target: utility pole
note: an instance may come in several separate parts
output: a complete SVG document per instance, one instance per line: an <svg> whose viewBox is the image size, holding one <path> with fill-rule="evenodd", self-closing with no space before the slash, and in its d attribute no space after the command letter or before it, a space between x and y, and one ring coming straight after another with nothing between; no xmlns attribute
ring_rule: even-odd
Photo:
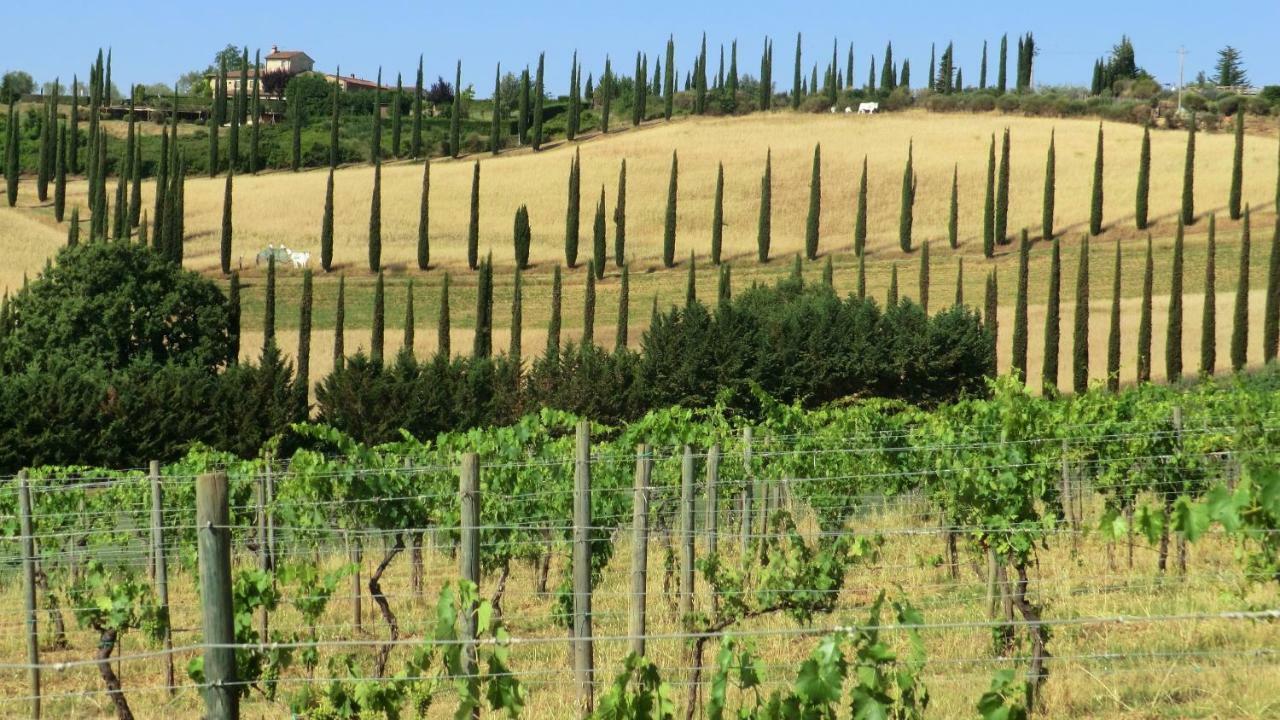
<svg viewBox="0 0 1280 720"><path fill-rule="evenodd" d="M1183 110L1184 69L1185 65L1185 59L1187 52L1185 46L1180 46L1177 52L1179 59L1179 73L1178 96L1178 111L1180 114Z"/></svg>

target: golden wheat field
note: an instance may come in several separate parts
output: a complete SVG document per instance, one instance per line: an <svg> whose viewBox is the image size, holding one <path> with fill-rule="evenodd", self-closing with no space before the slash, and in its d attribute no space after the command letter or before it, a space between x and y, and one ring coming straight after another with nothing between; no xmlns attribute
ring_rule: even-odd
<svg viewBox="0 0 1280 720"><path fill-rule="evenodd" d="M820 253L834 261L837 289L846 293L855 287L856 261L851 252L858 180L864 156L869 166L867 292L882 298L896 264L903 296L917 297L919 253L903 254L897 244L903 169L910 145L918 183L913 242L931 244L930 305L940 308L954 299L958 264L964 262L964 296L977 305L988 270L999 272L1003 328L1011 327L1016 271L1015 245L1000 246L994 259L982 258L981 218L989 143L1007 127L1011 136L1010 232L1026 226L1039 239L1046 153L1052 133L1057 151L1056 227L1062 238L1064 363L1068 355L1078 249L1087 226L1098 121L909 112L868 117L780 113L734 118L685 119L528 151L431 162L430 225L432 270L420 272L415 264L422 163L387 163L382 176L382 260L388 275L388 337L395 350L408 279L415 281L416 351L429 354L436 346L436 310L443 270L452 273L453 348L469 348L475 277L466 268L466 240L473 167L480 167L480 252L492 253L496 266L495 348L503 348L509 336L513 214L522 203L529 207L533 233L530 271L525 274L524 347L539 349L547 317L552 266L563 263L568 170L574 153L582 154L580 264L590 257L593 213L603 187L611 258L614 238L613 212L621 162L627 162L627 256L632 274L630 341L637 344L654 297L663 306L684 301L690 253L698 266L698 293L711 298L717 282L708 257L717 166L725 166L724 259L731 263L735 288L790 273L792 255L802 252L814 147L821 145L822 193ZM1122 378L1132 379L1145 235L1132 227L1141 128L1133 124L1104 123L1104 233L1091 241L1091 374L1102 375L1116 242L1122 254L1123 333ZM245 353L255 353L264 282L253 256L270 243L317 256L326 171L235 177L233 266L242 267L245 294ZM1207 213L1218 213L1217 290L1220 358L1230 335L1229 321L1238 271L1240 224L1226 219L1233 139L1230 132L1200 132L1197 137L1195 196L1198 222L1187 230L1184 354L1197 357ZM368 216L374 171L369 165L339 168L335 182L335 273L347 276L347 349L359 348L368 332L373 278L367 267ZM1186 132L1153 130L1150 204L1156 255L1154 349L1156 376L1161 375L1169 254L1181 194ZM64 235L48 208L37 207L28 181L17 211L0 211L0 245L11 259L0 272L0 284L12 288L37 272ZM1250 135L1244 148L1244 200L1254 208L1251 277L1253 290L1262 289L1274 226L1278 152L1274 135ZM187 266L215 276L225 179L189 178L186 192ZM1031 258L1030 374L1038 377L1048 244L1036 242ZM331 274L317 280L314 371L326 372L337 284ZM755 260L761 177L767 153L772 155L772 262L762 265ZM673 153L679 160L676 270L661 267L663 225ZM612 345L619 271L611 264L598 289L596 341ZM565 330L571 337L580 330L584 269L565 271ZM298 272L282 270L278 328L296 326ZM959 248L947 248L947 219L953 171L959 186ZM1250 362L1261 361L1262 294L1252 292ZM83 183L68 190L72 202L84 203ZM805 263L805 277L820 278L819 263ZM286 331L280 342L287 351L297 343ZM1001 368L1008 362L1008 342L1001 342ZM144 208L150 204L150 186L144 186Z"/></svg>

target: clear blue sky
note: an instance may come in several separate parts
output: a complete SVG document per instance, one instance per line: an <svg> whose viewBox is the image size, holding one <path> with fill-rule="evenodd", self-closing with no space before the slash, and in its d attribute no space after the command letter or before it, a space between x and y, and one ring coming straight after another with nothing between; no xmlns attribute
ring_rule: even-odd
<svg viewBox="0 0 1280 720"><path fill-rule="evenodd" d="M775 37L775 84L789 90L795 33L805 34L805 67L829 60L833 37L840 41L842 66L849 41L855 44L857 81L864 81L870 55L882 56L886 41L893 40L895 59L911 58L915 85L921 84L928 63L930 43L956 42L957 61L969 83L976 83L982 41L991 41L993 57L1001 33L1034 32L1040 51L1036 66L1036 83L1088 85L1093 59L1105 53L1123 33L1133 38L1139 64L1163 82L1177 82L1179 45L1187 47L1187 82L1200 70L1211 71L1219 48L1229 43L1242 51L1249 78L1255 85L1280 84L1280 53L1276 47L1280 10L1279 0L1224 0L1208 4L1171 0L1114 0L929 2L828 2L758 3L722 0L649 0L623 3L490 0L478 3L350 2L274 0L173 3L155 0L43 2L15 1L4 13L12 25L0 47L0 70L25 69L41 82L85 72L98 45L114 47L114 83L172 83L181 73L208 65L215 51L229 43L257 48L302 49L327 71L336 65L371 79L381 65L392 83L398 69L411 83L419 53L425 54L427 76L452 78L454 60L463 59L464 85L474 83L482 96L490 93L495 62L512 69L535 63L539 50L547 51L548 89L561 93L567 85L570 54L577 48L587 71L598 76L606 53L629 75L637 49L660 55L668 32L676 35L678 70L690 68L702 31L707 31L711 73L716 69L719 44L739 38L739 69L757 75L762 37Z"/></svg>

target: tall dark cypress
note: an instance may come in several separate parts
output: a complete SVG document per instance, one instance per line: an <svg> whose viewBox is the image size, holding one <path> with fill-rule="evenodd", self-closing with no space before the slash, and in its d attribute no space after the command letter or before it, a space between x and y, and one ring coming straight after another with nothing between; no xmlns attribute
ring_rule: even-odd
<svg viewBox="0 0 1280 720"><path fill-rule="evenodd" d="M857 256L861 257L865 252L867 232L868 198L868 164L867 155L864 156L859 184L854 233L854 251Z"/></svg>
<svg viewBox="0 0 1280 720"><path fill-rule="evenodd" d="M601 98L601 104L599 124L601 134L607 134L609 130L609 125L611 113L612 99L614 91L614 81L610 57L606 55L604 72L597 93Z"/></svg>
<svg viewBox="0 0 1280 720"><path fill-rule="evenodd" d="M344 327L345 323L345 276L340 276L335 313L335 323L333 353L333 366L335 370L342 369L345 365Z"/></svg>
<svg viewBox="0 0 1280 720"><path fill-rule="evenodd" d="M1046 159L1045 181L1043 195L1042 220L1042 235L1045 239L1054 238L1054 219L1056 200L1056 143L1055 132L1051 130L1051 137Z"/></svg>
<svg viewBox="0 0 1280 720"><path fill-rule="evenodd" d="M723 163L718 164L716 187L714 195L711 240L711 261L713 265L719 265L721 261L724 222L723 215L724 175Z"/></svg>
<svg viewBox="0 0 1280 720"><path fill-rule="evenodd" d="M437 333L437 356L447 361L451 355L451 325L450 302L450 274L446 272L442 281L441 298L438 310Z"/></svg>
<svg viewBox="0 0 1280 720"><path fill-rule="evenodd" d="M381 67L379 67L376 81L372 112L372 126L369 155L371 164L378 164L382 157L382 102ZM458 104L455 97L455 111ZM456 158L457 153L455 148L454 154Z"/></svg>
<svg viewBox="0 0 1280 720"><path fill-rule="evenodd" d="M599 198L595 212L593 226L593 268L598 280L603 278L607 260L606 226L605 207L605 192L602 184Z"/></svg>
<svg viewBox="0 0 1280 720"><path fill-rule="evenodd" d="M305 416L309 407L311 342L313 309L313 281L311 269L306 269L303 273L299 317L299 334L295 385L298 393L301 413Z"/></svg>
<svg viewBox="0 0 1280 720"><path fill-rule="evenodd" d="M512 297L511 320L508 356L518 372L522 370L523 342L523 271L517 266L514 275Z"/></svg>
<svg viewBox="0 0 1280 720"><path fill-rule="evenodd" d="M865 262L866 258L865 254L861 254L857 256L858 258L858 265L856 283L856 294L860 301L866 299L866 271Z"/></svg>
<svg viewBox="0 0 1280 720"><path fill-rule="evenodd" d="M526 145L529 141L529 134L531 115L531 81L527 64L521 73L518 101L518 109L517 128L519 145Z"/></svg>
<svg viewBox="0 0 1280 720"><path fill-rule="evenodd" d="M1188 124L1188 132L1185 155L1181 207L1182 222L1187 226L1193 225L1195 220L1194 187L1195 159L1196 117L1194 111L1190 117Z"/></svg>
<svg viewBox="0 0 1280 720"><path fill-rule="evenodd" d="M1137 380L1139 384L1150 382L1151 377L1152 319L1153 308L1152 303L1154 264L1151 234L1148 234L1146 256L1144 269L1143 286L1138 334L1137 353Z"/></svg>
<svg viewBox="0 0 1280 720"><path fill-rule="evenodd" d="M241 286L239 272L235 271L231 274L228 292L228 350L227 365L233 365L238 364L240 351L241 329ZM73 212L73 222L78 216L78 207Z"/></svg>
<svg viewBox="0 0 1280 720"><path fill-rule="evenodd" d="M454 94L451 112L449 131L449 144L451 157L458 158L461 154L461 98L462 94L461 81L461 60L457 61L454 89Z"/></svg>
<svg viewBox="0 0 1280 720"><path fill-rule="evenodd" d="M247 89L247 47L242 62L240 76L233 98L228 141L228 168L239 169L240 153L240 128L244 121L246 103L245 96ZM173 141L176 143L176 136Z"/></svg>
<svg viewBox="0 0 1280 720"><path fill-rule="evenodd" d="M67 135L65 125L59 124L57 138L54 202L55 220L60 223L64 220L65 214L66 188L67 154ZM137 202L137 190L131 196L131 202Z"/></svg>
<svg viewBox="0 0 1280 720"><path fill-rule="evenodd" d="M1090 318L1089 277L1089 240L1087 236L1082 239L1076 284L1073 343L1073 391L1078 394L1086 391L1088 387L1089 363L1089 322Z"/></svg>
<svg viewBox="0 0 1280 720"><path fill-rule="evenodd" d="M761 181L761 195L758 219L757 248L758 261L762 263L768 262L771 239L771 149L767 151L765 171Z"/></svg>
<svg viewBox="0 0 1280 720"><path fill-rule="evenodd" d="M556 265L553 272L551 299L551 304L548 323L546 356L553 357L559 355L560 344L562 301L562 280L560 266Z"/></svg>
<svg viewBox="0 0 1280 720"><path fill-rule="evenodd" d="M594 345L594 326L596 297L595 280L595 272L593 267L594 261L589 261L589 265L586 280L583 310L584 314L581 344L583 348Z"/></svg>
<svg viewBox="0 0 1280 720"><path fill-rule="evenodd" d="M531 242L531 230L527 206L522 204L516 211L513 223L513 239L515 264L518 270L529 268L529 253Z"/></svg>
<svg viewBox="0 0 1280 720"><path fill-rule="evenodd" d="M422 156L422 130L424 85L423 58L420 53L419 63L416 76L413 101L413 119L410 143L410 154L412 158L416 159ZM522 131L522 142L524 140Z"/></svg>
<svg viewBox="0 0 1280 720"><path fill-rule="evenodd" d="M427 270L430 266L429 208L430 204L430 161L429 157L424 160L423 178L421 188L417 240L417 265L420 270Z"/></svg>
<svg viewBox="0 0 1280 720"><path fill-rule="evenodd" d="M717 298L717 302L720 307L727 305L732 300L731 273L731 264L725 263L720 266L718 275Z"/></svg>
<svg viewBox="0 0 1280 720"><path fill-rule="evenodd" d="M340 114L340 103L339 99L340 85L337 81L333 85L331 103L329 157L329 165L331 170L337 167L340 153L339 140L339 132L341 119ZM336 72L340 77L340 67Z"/></svg>
<svg viewBox="0 0 1280 720"><path fill-rule="evenodd" d="M930 294L930 271L929 242L926 240L921 247L919 272L918 275L918 298L920 306L926 314L928 314ZM830 263L827 268L830 269Z"/></svg>
<svg viewBox="0 0 1280 720"><path fill-rule="evenodd" d="M958 217L959 213L958 202L958 164L953 166L953 180L952 182L948 216L948 241L951 248L955 250L958 246Z"/></svg>
<svg viewBox="0 0 1280 720"><path fill-rule="evenodd" d="M1107 334L1107 390L1116 393L1120 388L1120 241L1116 240L1116 259L1114 269L1111 270L1111 327Z"/></svg>
<svg viewBox="0 0 1280 720"><path fill-rule="evenodd" d="M6 138L5 159L4 167L5 171L7 198L8 207L14 207L17 200L20 174L19 157L20 119L16 109L16 96L10 99L7 117L8 138Z"/></svg>
<svg viewBox="0 0 1280 720"><path fill-rule="evenodd" d="M566 264L571 269L576 268L580 233L580 152L575 149L575 155L571 162L568 183L564 244Z"/></svg>
<svg viewBox="0 0 1280 720"><path fill-rule="evenodd" d="M995 238L995 227L994 223L995 211L995 192L996 170L995 141L993 134L990 140L987 169L983 213L983 251L985 257L990 258L994 256Z"/></svg>
<svg viewBox="0 0 1280 720"><path fill-rule="evenodd" d="M1244 141L1244 113L1243 108L1238 108L1235 114L1233 160L1228 205L1231 220L1240 220L1242 212L1243 157Z"/></svg>
<svg viewBox="0 0 1280 720"><path fill-rule="evenodd" d="M276 288L276 265L274 253L269 258L266 279L263 327L263 354L266 355L271 347L275 346Z"/></svg>
<svg viewBox="0 0 1280 720"><path fill-rule="evenodd" d="M80 101L78 75L73 75L72 92L72 103L70 111L69 144L67 152L68 171L74 175L79 172L81 167L79 160L79 113Z"/></svg>
<svg viewBox="0 0 1280 720"><path fill-rule="evenodd" d="M321 267L326 273L331 271L333 258L334 210L334 170L330 168L327 181L325 202L323 212L320 238L321 252Z"/></svg>
<svg viewBox="0 0 1280 720"><path fill-rule="evenodd" d="M251 111L252 118L249 164L250 172L256 174L259 168L260 148L260 125L261 115L260 102L261 78L260 51L255 51L255 70Z"/></svg>
<svg viewBox="0 0 1280 720"><path fill-rule="evenodd" d="M405 317L403 329L403 336L401 353L409 357L413 357L416 340L416 327L414 295L413 277L408 280L406 291Z"/></svg>
<svg viewBox="0 0 1280 720"><path fill-rule="evenodd" d="M815 145L811 175L808 212L806 223L805 240L806 259L813 260L817 258L819 247L822 185L821 180L821 145Z"/></svg>
<svg viewBox="0 0 1280 720"><path fill-rule="evenodd" d="M994 217L994 234L995 242L999 244L1009 243L1008 228L1009 197L1011 172L1010 163L1010 130L1005 127L1002 138L1000 160L996 190Z"/></svg>
<svg viewBox="0 0 1280 720"><path fill-rule="evenodd" d="M1210 378L1216 371L1216 344L1217 340L1216 325L1216 217L1211 214L1209 218L1209 224L1204 275L1204 300L1202 314L1200 349L1200 376ZM1273 246L1273 265L1275 255Z"/></svg>
<svg viewBox="0 0 1280 720"><path fill-rule="evenodd" d="M998 59L997 72L997 90L998 94L1004 94L1007 90L1007 57L1008 51L1007 34L1002 35Z"/></svg>
<svg viewBox="0 0 1280 720"><path fill-rule="evenodd" d="M290 160L290 167L293 172L301 171L302 161L302 142L301 137L303 125L302 106L300 93L293 93L288 100L288 113L291 127Z"/></svg>
<svg viewBox="0 0 1280 720"><path fill-rule="evenodd" d="M802 77L803 72L801 67L802 59L801 34L798 33L796 43L793 87L790 99L790 105L793 110L799 109L801 98L803 94L802 86L803 82Z"/></svg>
<svg viewBox="0 0 1280 720"><path fill-rule="evenodd" d="M886 308L891 308L897 305L899 301L898 275L896 262L891 264L890 283L887 291L886 302Z"/></svg>
<svg viewBox="0 0 1280 720"><path fill-rule="evenodd" d="M80 224L79 207L77 206L72 208L72 211L68 227L67 246L72 247L78 245L80 233Z"/></svg>
<svg viewBox="0 0 1280 720"><path fill-rule="evenodd" d="M615 225L614 256L615 265L620 268L625 266L626 224L626 162L625 157L621 162L617 193L617 199L613 215L613 221Z"/></svg>
<svg viewBox="0 0 1280 720"><path fill-rule="evenodd" d="M368 259L370 272L380 272L381 250L381 159L375 161L374 170L374 179L371 197L368 242Z"/></svg>
<svg viewBox="0 0 1280 720"><path fill-rule="evenodd" d="M644 103L644 97L647 90L646 73L645 66L642 62L642 54L638 51L636 56L633 85L632 110L632 123L633 127L639 126L645 118Z"/></svg>
<svg viewBox="0 0 1280 720"><path fill-rule="evenodd" d="M1021 235L1019 246L1019 261L1011 360L1011 369L1019 379L1025 380L1027 376L1028 314L1029 256L1029 241L1025 228Z"/></svg>
<svg viewBox="0 0 1280 720"><path fill-rule="evenodd" d="M987 86L988 45L986 40L983 41L980 65L979 90L985 90Z"/></svg>
<svg viewBox="0 0 1280 720"><path fill-rule="evenodd" d="M477 358L488 358L492 353L492 328L493 288L492 261L488 257L480 263L477 278L477 301L475 326L473 340L473 356Z"/></svg>
<svg viewBox="0 0 1280 720"><path fill-rule="evenodd" d="M670 35L666 46L665 65L666 72L663 81L664 119L669 121L672 117L674 108L675 82L674 39ZM637 83L643 82L638 77Z"/></svg>
<svg viewBox="0 0 1280 720"><path fill-rule="evenodd" d="M1171 385L1181 381L1183 365L1182 356L1183 312L1184 239L1184 226L1179 221L1175 237L1170 274L1170 297L1166 330L1166 378Z"/></svg>
<svg viewBox="0 0 1280 720"><path fill-rule="evenodd" d="M228 171L225 182L221 230L220 255L221 267L223 274L229 274L231 270L231 263L233 236L233 171Z"/></svg>
<svg viewBox="0 0 1280 720"><path fill-rule="evenodd" d="M381 365L384 359L385 337L385 295L384 276L382 272L378 271L375 283L373 300L370 359L374 364Z"/></svg>
<svg viewBox="0 0 1280 720"><path fill-rule="evenodd" d="M909 142L909 148L902 182L899 233L900 248L905 252L912 252L912 237L914 202L916 187L916 178L913 168L913 142Z"/></svg>
<svg viewBox="0 0 1280 720"><path fill-rule="evenodd" d="M1278 216L1273 231L1269 259L1264 314L1263 343L1263 358L1265 364L1275 361L1280 350L1280 216Z"/></svg>
<svg viewBox="0 0 1280 720"><path fill-rule="evenodd" d="M677 210L678 168L678 158L677 153L673 151L664 224L663 255L664 266L668 268L673 267L675 263L675 257Z"/></svg>
<svg viewBox="0 0 1280 720"><path fill-rule="evenodd" d="M960 256L957 260L957 275L955 283L955 295L954 306L959 307L964 305L964 257Z"/></svg>
<svg viewBox="0 0 1280 720"><path fill-rule="evenodd" d="M621 271L621 279L620 284L616 330L615 351L620 352L628 348L629 322L629 269L628 265L623 265Z"/></svg>
<svg viewBox="0 0 1280 720"><path fill-rule="evenodd" d="M470 209L467 240L467 249L468 267L473 270L478 269L478 255L480 198L479 194L480 176L480 164L477 160L473 166L473 171L470 201Z"/></svg>
<svg viewBox="0 0 1280 720"><path fill-rule="evenodd" d="M1150 134L1150 126L1145 126L1140 152L1137 182L1135 208L1135 224L1138 230L1146 230L1149 222L1149 213L1148 208L1150 184L1150 161L1151 157Z"/></svg>
<svg viewBox="0 0 1280 720"><path fill-rule="evenodd" d="M500 151L502 142L502 123L505 116L501 95L501 67L499 63L495 72L495 81L492 99L490 138L490 148L491 154L498 155Z"/></svg>
<svg viewBox="0 0 1280 720"><path fill-rule="evenodd" d="M1248 325L1249 319L1250 258L1251 250L1250 225L1250 211L1247 204L1242 215L1243 220L1241 237L1238 280L1234 307L1233 328L1231 339L1231 362L1233 371L1240 372L1247 362L1247 349L1249 329Z"/></svg>
<svg viewBox="0 0 1280 720"><path fill-rule="evenodd" d="M132 164L131 179L132 184L130 193L128 218L130 228L141 228L142 216L141 202L142 196L141 190L142 168L141 142L137 142L134 147L134 159Z"/></svg>
<svg viewBox="0 0 1280 720"><path fill-rule="evenodd" d="M402 109L403 87L402 76L398 71L397 76L395 93L392 99L391 115L392 125L392 132L391 155L397 158L401 157L402 125Z"/></svg>
<svg viewBox="0 0 1280 720"><path fill-rule="evenodd" d="M53 139L50 132L51 98L47 97L43 102L44 108L40 111L37 162L36 193L38 202L43 203L48 202L48 188L52 174L52 167L49 161L51 154L49 150L50 143Z"/></svg>
<svg viewBox="0 0 1280 720"><path fill-rule="evenodd" d="M540 53L536 72L533 95L533 123L531 146L536 151L540 150L543 137L543 112L545 96L544 83L544 69L545 53Z"/></svg>
<svg viewBox="0 0 1280 720"><path fill-rule="evenodd" d="M1091 200L1090 223L1089 228L1090 234L1095 236L1101 233L1103 222L1104 192L1103 185L1104 157L1104 145L1103 128L1100 122L1098 131L1094 165Z"/></svg>
<svg viewBox="0 0 1280 720"><path fill-rule="evenodd" d="M1058 390L1060 335L1060 311L1061 261L1059 240L1055 237L1052 242L1051 258L1048 282L1048 291L1045 314L1044 337L1044 347L1042 371L1043 391L1045 395L1055 395Z"/></svg>

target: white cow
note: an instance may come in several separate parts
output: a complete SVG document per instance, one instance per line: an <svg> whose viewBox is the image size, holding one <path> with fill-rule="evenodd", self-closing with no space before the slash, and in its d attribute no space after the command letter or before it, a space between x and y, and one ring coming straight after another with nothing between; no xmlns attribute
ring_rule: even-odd
<svg viewBox="0 0 1280 720"><path fill-rule="evenodd" d="M879 110L879 102L863 102L859 104L858 111L859 114L876 114Z"/></svg>
<svg viewBox="0 0 1280 720"><path fill-rule="evenodd" d="M290 251L289 254L290 259L295 269L304 269L308 266L311 255L309 252L298 252Z"/></svg>

